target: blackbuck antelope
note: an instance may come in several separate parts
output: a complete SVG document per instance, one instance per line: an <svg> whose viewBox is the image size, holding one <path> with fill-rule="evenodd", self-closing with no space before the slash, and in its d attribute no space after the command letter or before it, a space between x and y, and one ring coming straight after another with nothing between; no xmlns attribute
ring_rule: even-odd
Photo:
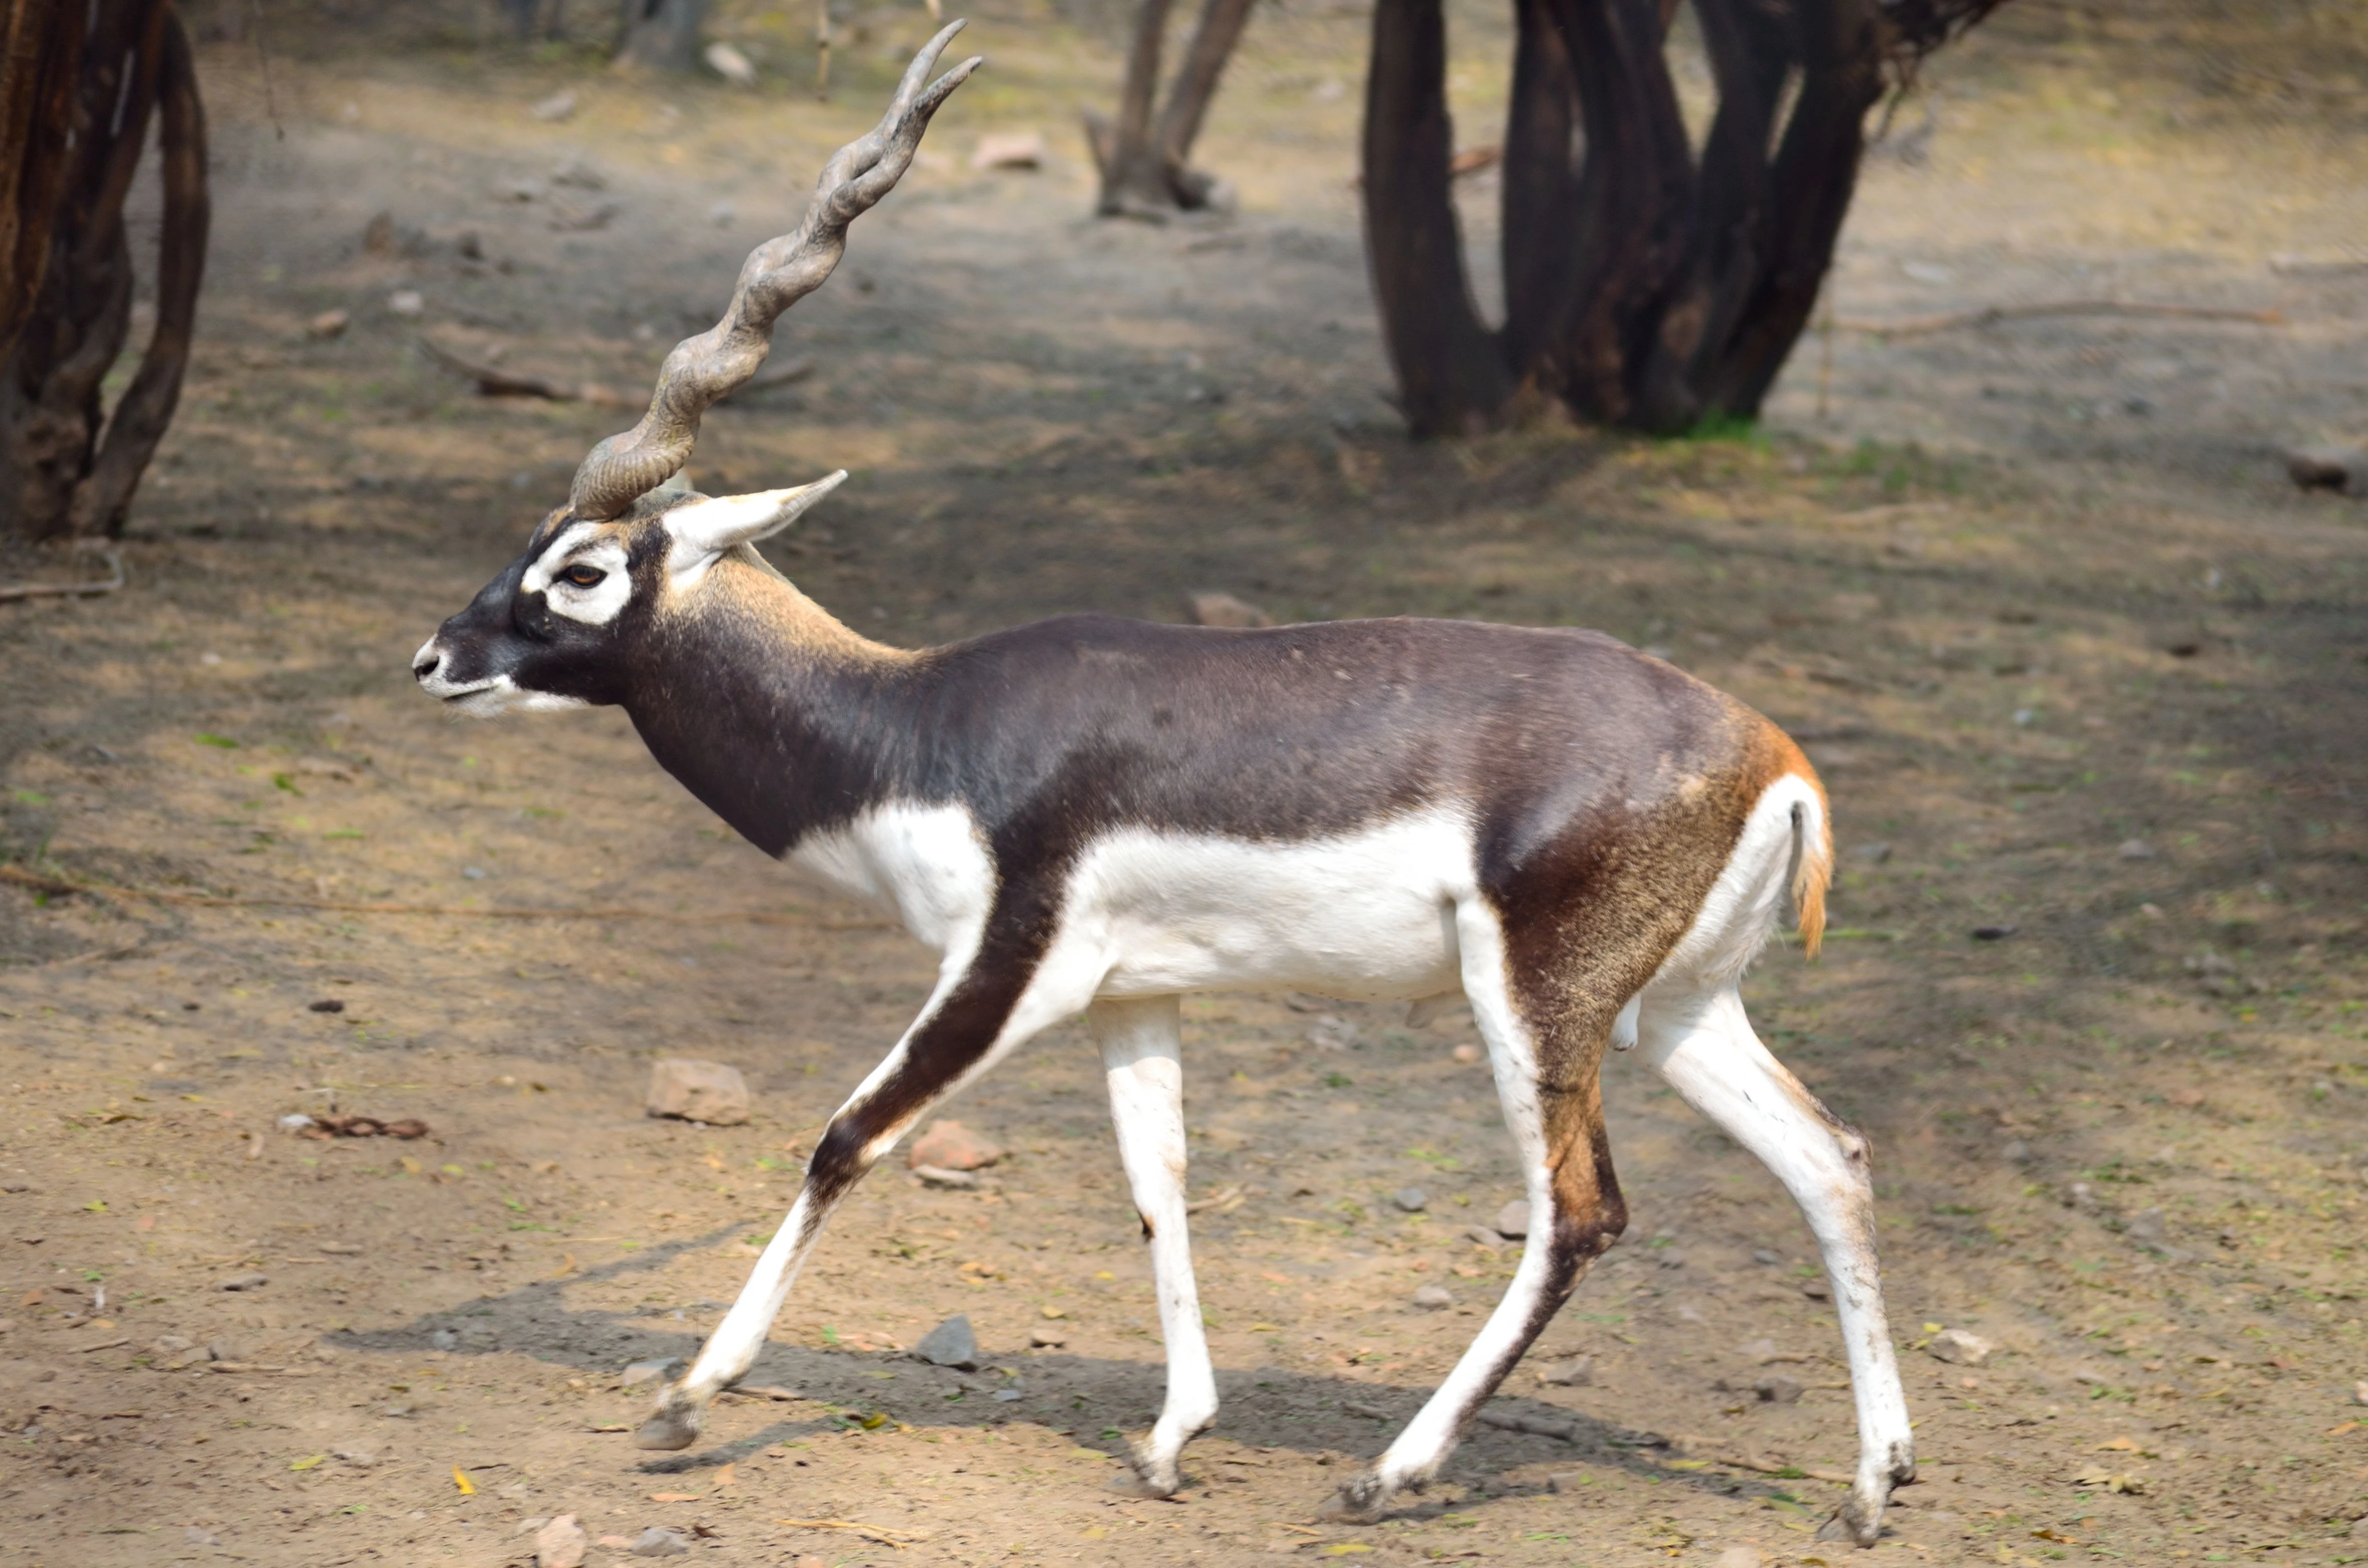
<svg viewBox="0 0 2368 1568"><path fill-rule="evenodd" d="M1825 794L1800 750L1767 719L1669 665L1595 633L1404 619L1226 631L1072 616L916 653L869 642L803 596L755 550L846 478L726 499L674 488L705 409L757 371L779 313L827 278L851 222L894 186L935 111L979 62L923 85L957 22L920 52L879 126L830 160L801 227L751 255L724 320L672 350L641 423L596 447L520 556L419 650L419 686L461 714L621 704L659 763L749 841L891 911L944 961L921 1015L829 1121L796 1201L726 1317L638 1433L643 1449L691 1445L711 1399L747 1373L826 1219L870 1167L930 1109L1045 1027L1082 1011L1102 1052L1122 1162L1152 1257L1169 1369L1165 1409L1133 1457L1145 1491L1176 1491L1180 1450L1218 1410L1188 1245L1178 997L1214 987L1417 1000L1462 992L1486 1041L1534 1218L1515 1278L1452 1374L1374 1464L1334 1500L1339 1513L1369 1517L1431 1481L1480 1408L1626 1223L1598 1088L1606 1051L1634 1048L1686 1100L1770 1167L1805 1213L1823 1254L1856 1388L1862 1458L1836 1528L1871 1544L1893 1486L1913 1476L1911 1436L1880 1295L1867 1148L1762 1047L1736 989L1789 896L1814 953L1832 858Z"/></svg>

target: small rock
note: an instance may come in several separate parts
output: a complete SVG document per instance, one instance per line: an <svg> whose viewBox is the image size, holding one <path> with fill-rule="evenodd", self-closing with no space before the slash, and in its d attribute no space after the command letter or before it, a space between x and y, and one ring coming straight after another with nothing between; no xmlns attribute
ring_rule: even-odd
<svg viewBox="0 0 2368 1568"><path fill-rule="evenodd" d="M457 1348L461 1342L459 1333L450 1327L439 1327L430 1332L428 1341L431 1347L438 1350L449 1351Z"/></svg>
<svg viewBox="0 0 2368 1568"><path fill-rule="evenodd" d="M247 1272L232 1276L218 1282L216 1289L223 1291L235 1292L251 1291L261 1289L269 1283L268 1277L261 1272Z"/></svg>
<svg viewBox="0 0 2368 1568"><path fill-rule="evenodd" d="M531 117L541 121L552 123L564 121L575 115L578 106L577 96L571 90L562 90L533 104L529 110Z"/></svg>
<svg viewBox="0 0 2368 1568"><path fill-rule="evenodd" d="M1030 1330L1030 1346L1037 1348L1055 1348L1064 1346L1066 1342L1065 1332L1056 1327L1040 1326Z"/></svg>
<svg viewBox="0 0 2368 1568"><path fill-rule="evenodd" d="M736 86L750 87L756 85L757 74L755 65L745 53L729 43L719 40L709 44L703 52L705 62L718 74Z"/></svg>
<svg viewBox="0 0 2368 1568"><path fill-rule="evenodd" d="M656 1557L685 1554L691 1550L689 1541L676 1531L656 1526L647 1528L628 1550L633 1556Z"/></svg>
<svg viewBox="0 0 2368 1568"><path fill-rule="evenodd" d="M682 1363L678 1358L639 1361L629 1365L620 1373L620 1381L625 1388L632 1388L653 1382L661 1382L670 1378Z"/></svg>
<svg viewBox="0 0 2368 1568"><path fill-rule="evenodd" d="M966 1314L958 1314L943 1322L918 1341L911 1353L915 1358L938 1366L963 1369L974 1369L980 1359L973 1328Z"/></svg>
<svg viewBox="0 0 2368 1568"><path fill-rule="evenodd" d="M1200 592L1188 595L1187 607L1193 623L1201 626L1229 629L1247 629L1269 627L1275 624L1271 617L1261 608L1232 595L1220 592Z"/></svg>
<svg viewBox="0 0 2368 1568"><path fill-rule="evenodd" d="M1887 862L1893 856L1893 846L1889 843L1877 841L1861 844L1853 846L1848 853L1850 858L1869 864L1880 865Z"/></svg>
<svg viewBox="0 0 2368 1568"><path fill-rule="evenodd" d="M185 1540L188 1544L210 1547L221 1545L220 1538L213 1532L197 1526L185 1527Z"/></svg>
<svg viewBox="0 0 2368 1568"><path fill-rule="evenodd" d="M1524 1239L1528 1235L1531 1217L1529 1203L1524 1199L1514 1199L1505 1204L1494 1218L1494 1229L1501 1235L1508 1239Z"/></svg>
<svg viewBox="0 0 2368 1568"><path fill-rule="evenodd" d="M219 1362L244 1362L252 1359L252 1351L247 1342L227 1335L214 1337L206 1347L207 1359Z"/></svg>
<svg viewBox="0 0 2368 1568"><path fill-rule="evenodd" d="M2298 486L2306 490L2323 488L2351 494L2368 494L2368 450L2347 446L2323 445L2291 449L2284 455L2289 477Z"/></svg>
<svg viewBox="0 0 2368 1568"><path fill-rule="evenodd" d="M1483 1052L1480 1047L1467 1042L1455 1047L1452 1053L1452 1059L1460 1063L1468 1064L1479 1062L1483 1058Z"/></svg>
<svg viewBox="0 0 2368 1568"><path fill-rule="evenodd" d="M573 1514L564 1514L552 1518L538 1529L534 1537L536 1568L580 1568L585 1562L588 1546L587 1535Z"/></svg>
<svg viewBox="0 0 2368 1568"><path fill-rule="evenodd" d="M372 256L390 256L395 251L397 243L395 225L391 210L381 210L367 221L362 233L361 241L364 251Z"/></svg>
<svg viewBox="0 0 2368 1568"><path fill-rule="evenodd" d="M1804 1281L1801 1286L1802 1293L1809 1299L1819 1301L1828 1301L1832 1298L1830 1281L1821 1275Z"/></svg>
<svg viewBox="0 0 2368 1568"><path fill-rule="evenodd" d="M1540 1370L1537 1375L1539 1382L1556 1386L1576 1387L1592 1386L1595 1376L1595 1358L1590 1356L1580 1356L1563 1362L1553 1364Z"/></svg>
<svg viewBox="0 0 2368 1568"><path fill-rule="evenodd" d="M388 297L387 307L392 313L402 316L418 316L424 312L425 304L424 295L418 290L404 290L395 291Z"/></svg>
<svg viewBox="0 0 2368 1568"><path fill-rule="evenodd" d="M1987 925L1973 928L1970 934L1975 940L1988 942L2002 941L2017 934L2019 927L2013 925Z"/></svg>
<svg viewBox="0 0 2368 1568"><path fill-rule="evenodd" d="M351 1441L332 1446L330 1451L333 1457L348 1465L360 1469L372 1468L378 1461L378 1451L372 1447L363 1442Z"/></svg>
<svg viewBox="0 0 2368 1568"><path fill-rule="evenodd" d="M987 133L981 137L971 161L973 170L1012 170L1033 171L1042 167L1048 156L1045 139L1038 132Z"/></svg>
<svg viewBox="0 0 2368 1568"><path fill-rule="evenodd" d="M1392 1195L1392 1202L1402 1211L1412 1213L1421 1212L1428 1207L1429 1199L1427 1193L1418 1187L1409 1186L1396 1190Z"/></svg>
<svg viewBox="0 0 2368 1568"><path fill-rule="evenodd" d="M1724 1549L1713 1561L1713 1568L1763 1568L1765 1559L1757 1548L1748 1545L1736 1545Z"/></svg>
<svg viewBox="0 0 2368 1568"><path fill-rule="evenodd" d="M598 167L581 155L571 155L555 167L551 177L554 184L592 191L607 189L607 178Z"/></svg>
<svg viewBox="0 0 2368 1568"><path fill-rule="evenodd" d="M2011 1164L2028 1164L2034 1156L2031 1146L2023 1140L2016 1139L2008 1142L2000 1150L2001 1157Z"/></svg>
<svg viewBox="0 0 2368 1568"><path fill-rule="evenodd" d="M2368 1405L2368 1380L2362 1380L2356 1382L2353 1386L2352 1393L2355 1403L2363 1405Z"/></svg>
<svg viewBox="0 0 2368 1568"><path fill-rule="evenodd" d="M307 322L305 331L308 337L323 340L337 338L347 331L350 324L350 312L342 309L331 309L321 312Z"/></svg>
<svg viewBox="0 0 2368 1568"><path fill-rule="evenodd" d="M913 1173L924 1185L934 1187L954 1189L975 1189L981 1187L981 1178L972 1172L944 1169L931 1165L922 1165L913 1168Z"/></svg>
<svg viewBox="0 0 2368 1568"><path fill-rule="evenodd" d="M654 1062L645 1106L646 1115L657 1118L672 1118L722 1126L746 1124L750 1119L750 1096L741 1072L728 1064L679 1058L666 1058Z"/></svg>
<svg viewBox="0 0 2368 1568"><path fill-rule="evenodd" d="M1793 1378L1780 1373L1759 1380L1752 1386L1753 1391L1763 1403L1787 1404L1797 1403L1804 1392L1804 1385Z"/></svg>
<svg viewBox="0 0 2368 1568"><path fill-rule="evenodd" d="M2151 845L2142 838L2129 838L2117 845L2116 853L2121 858L2131 860L2142 860L2155 858L2157 853Z"/></svg>
<svg viewBox="0 0 2368 1568"><path fill-rule="evenodd" d="M1316 1017L1307 1032L1307 1040L1320 1051L1345 1051L1354 1048L1358 1041L1359 1032L1355 1025L1334 1015L1325 1014Z"/></svg>
<svg viewBox="0 0 2368 1568"><path fill-rule="evenodd" d="M1685 1256L1681 1254L1671 1251L1661 1254L1656 1261L1659 1267L1665 1269L1676 1269L1683 1267L1686 1262Z"/></svg>
<svg viewBox="0 0 2368 1568"><path fill-rule="evenodd" d="M718 228L728 228L737 222L736 206L728 200L719 200L711 207L708 213L708 221Z"/></svg>
<svg viewBox="0 0 2368 1568"><path fill-rule="evenodd" d="M968 1130L959 1120L939 1119L911 1145L907 1154L907 1167L916 1169L927 1165L951 1171L969 1171L994 1165L1003 1158L1006 1151L987 1138Z"/></svg>
<svg viewBox="0 0 2368 1568"><path fill-rule="evenodd" d="M308 1004L308 1011L320 1014L342 1014L347 1006L344 1000L336 998L324 998L315 1000Z"/></svg>
<svg viewBox="0 0 2368 1568"><path fill-rule="evenodd" d="M2090 1184L2085 1181L2074 1181L2060 1199L2062 1206L2093 1213L2099 1207L2099 1200Z"/></svg>
<svg viewBox="0 0 2368 1568"><path fill-rule="evenodd" d="M1780 1264L1782 1260L1780 1255L1768 1249L1755 1249L1752 1256L1755 1262L1764 1266L1771 1266Z"/></svg>
<svg viewBox="0 0 2368 1568"><path fill-rule="evenodd" d="M1450 1291L1437 1285L1426 1285L1417 1289L1410 1301L1416 1308L1426 1311L1443 1310L1453 1306L1454 1299Z"/></svg>
<svg viewBox="0 0 2368 1568"><path fill-rule="evenodd" d="M290 1113L278 1118L276 1124L282 1132L288 1134L297 1133L318 1125L313 1117L302 1113Z"/></svg>
<svg viewBox="0 0 2368 1568"><path fill-rule="evenodd" d="M2168 1239L2167 1216L2160 1207L2146 1209L2131 1218L2124 1233L2133 1240L2144 1245L2158 1246Z"/></svg>
<svg viewBox="0 0 2368 1568"><path fill-rule="evenodd" d="M994 1401L1005 1403L1013 1403L1019 1401L1023 1395L1017 1384L994 1391L990 1397Z"/></svg>
<svg viewBox="0 0 2368 1568"><path fill-rule="evenodd" d="M1580 1493L1588 1489L1588 1479L1584 1472L1575 1471L1565 1471L1550 1473L1547 1483L1550 1493L1559 1495L1567 1495Z"/></svg>
<svg viewBox="0 0 2368 1568"><path fill-rule="evenodd" d="M187 1352L194 1347L192 1341L183 1336L168 1335L157 1337L150 1346L151 1353L161 1358L175 1356Z"/></svg>
<svg viewBox="0 0 2368 1568"><path fill-rule="evenodd" d="M1952 1328L1932 1335L1925 1346L1927 1353L1938 1360L1953 1365L1976 1366L1984 1364L1995 1347L1991 1342L1966 1330Z"/></svg>
<svg viewBox="0 0 2368 1568"><path fill-rule="evenodd" d="M1502 1244L1504 1239L1498 1233L1486 1226L1474 1225L1466 1228L1464 1235L1474 1244L1493 1248Z"/></svg>

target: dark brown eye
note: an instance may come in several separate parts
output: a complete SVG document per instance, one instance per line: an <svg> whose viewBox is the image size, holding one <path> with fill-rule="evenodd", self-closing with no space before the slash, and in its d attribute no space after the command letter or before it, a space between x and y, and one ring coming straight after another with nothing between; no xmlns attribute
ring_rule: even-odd
<svg viewBox="0 0 2368 1568"><path fill-rule="evenodd" d="M577 563L568 567L561 574L566 582L579 588L590 588L603 581L607 574L601 569L583 563Z"/></svg>

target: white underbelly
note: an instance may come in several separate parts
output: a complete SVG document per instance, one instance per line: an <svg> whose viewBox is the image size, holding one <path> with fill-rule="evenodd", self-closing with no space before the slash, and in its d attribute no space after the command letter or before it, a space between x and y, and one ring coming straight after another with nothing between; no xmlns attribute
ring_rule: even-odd
<svg viewBox="0 0 2368 1568"><path fill-rule="evenodd" d="M1359 833L1319 840L1277 843L1128 829L1098 839L1081 858L1067 889L1053 962L1103 967L1098 994L1117 998L1209 989L1302 989L1350 997L1418 997L1455 989L1460 983L1454 910L1474 886L1471 830L1462 814L1444 811L1406 815Z"/></svg>

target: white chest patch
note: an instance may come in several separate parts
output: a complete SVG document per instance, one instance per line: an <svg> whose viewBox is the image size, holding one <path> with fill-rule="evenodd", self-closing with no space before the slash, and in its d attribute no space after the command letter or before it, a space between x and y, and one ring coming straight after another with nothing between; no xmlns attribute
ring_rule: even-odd
<svg viewBox="0 0 2368 1568"><path fill-rule="evenodd" d="M895 916L918 939L940 951L973 938L985 918L995 891L995 873L987 849L969 813L958 806L889 805L874 809L842 828L807 837L792 851L791 858L840 891Z"/></svg>
<svg viewBox="0 0 2368 1568"><path fill-rule="evenodd" d="M1283 844L1127 828L1094 842L1071 877L1055 948L1062 967L1098 960L1107 966L1099 994L1118 998L1212 988L1305 989L1330 995L1407 998L1455 990L1460 983L1455 907L1475 891L1470 822L1458 811L1440 810L1398 817L1355 834Z"/></svg>

